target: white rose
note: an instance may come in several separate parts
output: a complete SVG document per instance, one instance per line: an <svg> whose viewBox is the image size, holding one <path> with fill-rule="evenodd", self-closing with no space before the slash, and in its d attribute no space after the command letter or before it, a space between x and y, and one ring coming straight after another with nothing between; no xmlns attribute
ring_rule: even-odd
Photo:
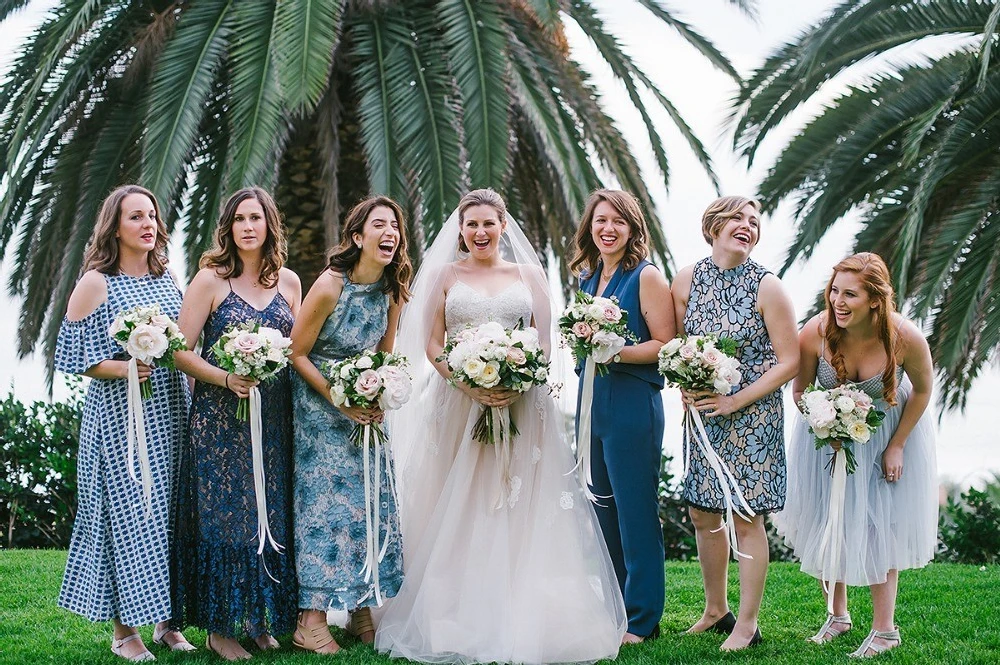
<svg viewBox="0 0 1000 665"><path fill-rule="evenodd" d="M447 357L448 368L455 369L463 366L471 351L471 342L460 342L454 347Z"/></svg>
<svg viewBox="0 0 1000 665"><path fill-rule="evenodd" d="M548 367L542 366L535 370L534 375L536 380L540 382L546 381L548 377Z"/></svg>
<svg viewBox="0 0 1000 665"><path fill-rule="evenodd" d="M721 378L716 378L713 382L713 388L715 392L719 394L724 395L728 394L732 390L732 385L728 382Z"/></svg>
<svg viewBox="0 0 1000 665"><path fill-rule="evenodd" d="M371 357L367 355L363 355L355 361L356 367L363 370L365 369L369 369L373 366L373 362Z"/></svg>
<svg viewBox="0 0 1000 665"><path fill-rule="evenodd" d="M479 382L482 387L489 388L495 387L500 382L499 364L496 362L488 362L484 367L480 375Z"/></svg>
<svg viewBox="0 0 1000 665"><path fill-rule="evenodd" d="M374 397L382 387L382 380L378 373L370 369L366 369L361 372L355 382L354 389L361 396L367 398Z"/></svg>
<svg viewBox="0 0 1000 665"><path fill-rule="evenodd" d="M844 395L836 398L835 403L834 403L837 410L843 413L848 413L854 410L855 406L856 406L854 401L851 397Z"/></svg>
<svg viewBox="0 0 1000 665"><path fill-rule="evenodd" d="M269 327L262 326L258 329L257 334L273 346L281 349L288 348L291 344L291 340L283 335L279 330Z"/></svg>
<svg viewBox="0 0 1000 665"><path fill-rule="evenodd" d="M112 337L116 337L118 333L128 330L125 324L125 318L119 317L114 320L109 328L109 335Z"/></svg>
<svg viewBox="0 0 1000 665"><path fill-rule="evenodd" d="M819 427L813 426L813 431L815 436L820 439L825 439L830 438L831 432L829 428Z"/></svg>
<svg viewBox="0 0 1000 665"><path fill-rule="evenodd" d="M387 365L376 370L383 382L383 391L379 399L379 405L384 410L392 410L400 408L410 398L411 390L411 381L409 375L397 366Z"/></svg>
<svg viewBox="0 0 1000 665"><path fill-rule="evenodd" d="M596 302L589 305L586 310L586 317L595 321L600 322L604 322L604 307Z"/></svg>
<svg viewBox="0 0 1000 665"><path fill-rule="evenodd" d="M156 359L162 357L170 344L161 330L148 324L139 324L132 332L126 345L126 350L129 355L147 364L151 364Z"/></svg>
<svg viewBox="0 0 1000 665"><path fill-rule="evenodd" d="M344 379L349 379L355 368L354 363L347 363L343 365L339 371L340 377Z"/></svg>
<svg viewBox="0 0 1000 665"><path fill-rule="evenodd" d="M616 355L624 348L625 340L619 335L606 331L598 331L592 336L591 341L593 345L591 355L595 363L606 363L611 362Z"/></svg>
<svg viewBox="0 0 1000 665"><path fill-rule="evenodd" d="M675 355L683 343L680 338L674 338L668 342L662 347L661 352L669 356Z"/></svg>
<svg viewBox="0 0 1000 665"><path fill-rule="evenodd" d="M870 440L871 433L867 424L861 421L857 421L852 423L848 430L848 434L852 440L858 443L866 443Z"/></svg>
<svg viewBox="0 0 1000 665"><path fill-rule="evenodd" d="M695 344L691 343L683 343L678 350L679 354L683 359L687 360L691 360L695 358L697 354L697 349Z"/></svg>
<svg viewBox="0 0 1000 665"><path fill-rule="evenodd" d="M818 405L809 412L814 419L816 426L821 427L830 427L836 422L837 412L833 405L828 402L825 402Z"/></svg>
<svg viewBox="0 0 1000 665"><path fill-rule="evenodd" d="M485 368L486 364L479 358L475 356L471 356L466 359L461 368L464 374L474 381L478 381L480 378Z"/></svg>
<svg viewBox="0 0 1000 665"><path fill-rule="evenodd" d="M497 322L490 321L481 325L475 330L474 339L480 342L501 342L505 340L507 336L504 328Z"/></svg>
<svg viewBox="0 0 1000 665"><path fill-rule="evenodd" d="M719 366L725 356L722 352L715 348L706 346L703 350L702 354L702 358L705 363L710 366L713 367Z"/></svg>
<svg viewBox="0 0 1000 665"><path fill-rule="evenodd" d="M280 363L284 361L286 357L284 353L281 349L272 346L268 351L267 356L267 361L273 362Z"/></svg>
<svg viewBox="0 0 1000 665"><path fill-rule="evenodd" d="M538 331L534 328L529 327L524 329L514 330L510 333L511 342L514 344L521 344L526 351L532 351L537 350L539 343Z"/></svg>
<svg viewBox="0 0 1000 665"><path fill-rule="evenodd" d="M335 406L343 406L346 402L346 394L344 386L338 382L333 384L330 389L331 398Z"/></svg>

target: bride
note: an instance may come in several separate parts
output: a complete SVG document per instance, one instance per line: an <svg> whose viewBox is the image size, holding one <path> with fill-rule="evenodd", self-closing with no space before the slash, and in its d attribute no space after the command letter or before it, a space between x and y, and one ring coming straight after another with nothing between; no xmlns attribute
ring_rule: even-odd
<svg viewBox="0 0 1000 665"><path fill-rule="evenodd" d="M433 663L554 663L587 662L616 657L626 625L625 609L594 512L570 470L574 463L563 432L567 421L544 386L520 395L509 391L477 389L460 382L450 385L447 363L438 361L448 334L493 320L510 329L520 324L537 328L547 355L551 347L551 313L544 273L532 248L495 191L483 188L466 194L428 252L414 284L414 296L401 319L399 351L405 353L414 367L414 398L389 421L399 478L405 577L399 593L386 608L376 634L375 648L392 656ZM508 406L519 433L510 443L511 456L473 439L470 432L483 407ZM509 470L497 459L509 457Z"/></svg>

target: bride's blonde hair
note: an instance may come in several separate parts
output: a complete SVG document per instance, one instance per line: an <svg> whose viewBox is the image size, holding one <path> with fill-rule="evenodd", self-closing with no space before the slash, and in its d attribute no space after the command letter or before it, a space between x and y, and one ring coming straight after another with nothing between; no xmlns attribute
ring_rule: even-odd
<svg viewBox="0 0 1000 665"><path fill-rule="evenodd" d="M461 227L464 222L465 213L469 208L479 205L485 205L494 208L497 212L499 221L503 224L506 218L507 212L506 204L502 197L492 188L481 188L469 192L463 196L458 205L458 209L460 233L458 238L459 250L466 253L470 251L461 235Z"/></svg>

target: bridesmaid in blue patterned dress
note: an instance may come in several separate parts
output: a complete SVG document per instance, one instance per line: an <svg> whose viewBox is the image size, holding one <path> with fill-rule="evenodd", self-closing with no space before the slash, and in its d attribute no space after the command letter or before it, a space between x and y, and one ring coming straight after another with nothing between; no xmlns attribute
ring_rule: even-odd
<svg viewBox="0 0 1000 665"><path fill-rule="evenodd" d="M722 650L739 650L761 642L757 621L767 573L769 552L763 515L783 508L786 488L781 387L797 374L799 362L796 324L792 305L778 278L748 256L759 240L760 204L752 199L732 196L719 198L709 206L702 218L702 234L712 248L711 256L681 270L673 282L674 303L681 334L703 335L713 333L736 340L742 380L729 395L684 393L684 401L702 412L711 446L734 475L742 495L756 516L750 521L733 517L740 551L752 558L740 557L740 600L738 620L729 611L726 591L729 545L726 531L720 529L727 501L718 478L699 449L685 439L690 464L683 491L695 529L706 599L704 614L688 631L692 633L711 631L731 634L721 646Z"/></svg>
<svg viewBox="0 0 1000 665"><path fill-rule="evenodd" d="M292 332L293 392L295 429L295 547L301 612L294 638L295 646L318 653L333 654L340 648L328 630L326 615L328 609L351 611L350 630L368 644L375 640L370 607L396 594L402 581L402 555L398 519L389 476L394 472L388 454L381 455L385 465L377 491L380 498L379 542L387 549L378 569L379 596L371 579L360 574L367 558L366 517L362 450L349 439L356 425L381 421L383 413L376 408L336 407L332 404L329 384L318 368L325 361L338 361L370 349L392 351L401 305L409 297L408 284L412 270L407 253L403 211L395 201L381 195L357 203L345 219L340 245L332 251L328 265L310 289ZM368 463L375 469L374 449Z"/></svg>
<svg viewBox="0 0 1000 665"><path fill-rule="evenodd" d="M127 356L109 334L109 326L120 312L138 306L159 304L164 314L177 320L182 295L167 267L166 248L168 238L154 194L141 187L127 184L113 191L104 201L84 261L85 272L74 289L57 340L55 366L59 371L91 377L84 403L78 454L78 507L58 605L94 621L114 620L113 653L132 661L154 660L134 627L156 623L154 641L178 650L194 649L179 632L167 630L171 615L169 565L170 511L176 486L176 464L185 433L189 394L187 383L181 372L139 364L140 382L152 382L153 396L142 401L153 484L151 515L146 516L141 487L132 480L127 471Z"/></svg>
<svg viewBox="0 0 1000 665"><path fill-rule="evenodd" d="M594 506L626 606L628 628L622 643L635 643L658 636L665 598L663 534L659 519L658 489L664 428L662 397L663 379L657 372L657 354L664 343L675 337L676 327L670 287L662 273L646 259L649 233L641 207L631 194L618 190L598 190L590 195L575 237L577 252L571 267L581 273L581 289L592 296L617 297L621 308L628 313L627 325L638 341L626 345L613 363L609 363L607 375L594 377L591 441L581 443L591 446L593 493L604 498Z"/></svg>
<svg viewBox="0 0 1000 665"><path fill-rule="evenodd" d="M289 335L300 303L300 282L293 272L284 267L285 243L280 217L272 198L256 186L237 191L225 204L215 236L215 246L201 258L201 268L186 293L179 322L191 350L202 336L202 355L190 350L177 354L177 365L196 380L192 406L189 443L183 454L176 517L177 531L173 560L173 596L176 622L204 628L209 634L206 647L228 661L251 657L237 639L250 636L261 650L279 647L274 636L291 632L295 619L296 583L292 545L292 429L289 369L260 385L267 512L271 533L285 551L277 552L268 545L258 555L257 518L249 423L235 419L238 399L248 397L254 380L221 370L209 349L229 326L253 320Z"/></svg>

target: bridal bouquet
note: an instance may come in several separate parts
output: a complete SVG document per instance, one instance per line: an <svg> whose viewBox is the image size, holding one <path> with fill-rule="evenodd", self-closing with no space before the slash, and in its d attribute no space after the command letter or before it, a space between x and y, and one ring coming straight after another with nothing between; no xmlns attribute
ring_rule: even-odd
<svg viewBox="0 0 1000 665"><path fill-rule="evenodd" d="M162 313L158 304L146 306L138 306L120 313L109 327L109 335L124 348L130 357L146 364L174 368L173 353L186 349L186 341L175 322ZM139 384L140 396L145 399L152 397L152 385L150 381Z"/></svg>
<svg viewBox="0 0 1000 665"><path fill-rule="evenodd" d="M340 361L326 361L319 369L330 384L330 396L335 406L370 408L376 406L384 411L398 409L409 400L412 388L407 359L399 354L367 350L360 354ZM352 436L353 440L360 445L362 441L363 427L359 425ZM386 435L380 427L375 427L373 433L382 444L386 441Z"/></svg>
<svg viewBox="0 0 1000 665"><path fill-rule="evenodd" d="M701 335L689 335L673 339L662 347L658 353L658 371L669 384L690 392L706 392L727 395L742 379L736 354L735 340L713 334ZM688 445L697 447L714 474L725 503L725 516L722 527L728 529L731 548L736 557L753 558L739 551L733 518L734 514L748 521L754 516L732 471L714 448L706 430L700 412L689 403L685 410L684 426L687 437L684 449L684 475L690 472Z"/></svg>
<svg viewBox="0 0 1000 665"><path fill-rule="evenodd" d="M827 390L821 389L814 386L808 386L798 402L804 417L816 439L816 450L820 449L832 441L839 440L845 457L847 474L853 474L858 466L852 445L867 443L873 433L885 418L885 413L874 408L873 399L854 384L849 383Z"/></svg>
<svg viewBox="0 0 1000 665"><path fill-rule="evenodd" d="M736 342L728 338L710 334L702 336L693 335L673 339L662 347L658 354L658 370L671 386L679 387L692 392L706 391L724 395L728 394L742 379L738 362L735 357L736 351Z"/></svg>
<svg viewBox="0 0 1000 665"><path fill-rule="evenodd" d="M589 358L595 362L597 375L605 375L608 371L606 364L612 361L625 346L626 341L635 341L634 336L627 327L627 312L621 309L616 297L606 298L592 296L582 291L578 291L573 302L564 311L558 322L563 344L571 349L574 359L578 363L584 363Z"/></svg>
<svg viewBox="0 0 1000 665"><path fill-rule="evenodd" d="M234 374L252 378L261 382L268 380L289 364L291 339L283 336L277 329L263 326L256 322L249 322L230 326L210 349L221 368ZM241 398L237 410L237 419L246 421L250 418L249 398Z"/></svg>
<svg viewBox="0 0 1000 665"><path fill-rule="evenodd" d="M452 375L451 381L462 381L471 386L483 388L506 388L522 394L535 385L543 385L548 378L549 364L542 351L537 330L531 327L508 330L496 322L487 322L476 327L468 326L448 340L438 361L446 360ZM503 440L517 435L518 431L506 408L487 408L475 423L472 433L476 440L485 444L495 444L498 436Z"/></svg>

